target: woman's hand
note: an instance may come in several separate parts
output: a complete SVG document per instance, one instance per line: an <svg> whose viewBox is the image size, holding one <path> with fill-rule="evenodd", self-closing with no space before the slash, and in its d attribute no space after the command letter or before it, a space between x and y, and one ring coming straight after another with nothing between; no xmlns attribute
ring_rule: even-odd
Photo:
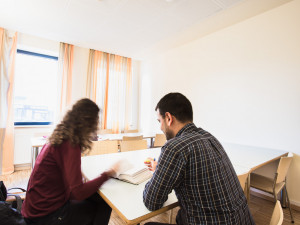
<svg viewBox="0 0 300 225"><path fill-rule="evenodd" d="M113 177L117 178L120 174L121 173L127 170L131 167L131 165L129 161L125 159L121 159L112 164L110 168L105 172L107 172L109 176Z"/></svg>
<svg viewBox="0 0 300 225"><path fill-rule="evenodd" d="M110 169L106 171L106 172L109 177L117 177L117 173L114 171L116 170Z"/></svg>

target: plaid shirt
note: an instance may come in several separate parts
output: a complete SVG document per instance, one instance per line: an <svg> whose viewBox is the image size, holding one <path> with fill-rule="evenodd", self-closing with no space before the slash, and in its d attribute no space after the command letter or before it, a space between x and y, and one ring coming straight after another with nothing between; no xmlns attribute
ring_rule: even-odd
<svg viewBox="0 0 300 225"><path fill-rule="evenodd" d="M162 148L158 163L156 170L151 179L146 185L143 194L144 205L150 210L156 210L162 207L167 198L169 193L174 189L179 202L180 208L178 216L182 224L186 225L207 224L226 224L239 225L255 224L250 213L245 196L233 167L225 151L217 139L205 130L198 128L192 123L185 125L177 134L176 137L168 141Z"/></svg>

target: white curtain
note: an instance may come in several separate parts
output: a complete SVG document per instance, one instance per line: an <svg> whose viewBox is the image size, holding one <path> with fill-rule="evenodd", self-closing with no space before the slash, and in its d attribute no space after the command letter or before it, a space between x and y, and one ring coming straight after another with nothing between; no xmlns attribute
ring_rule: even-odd
<svg viewBox="0 0 300 225"><path fill-rule="evenodd" d="M13 105L13 97L14 77L15 61L17 41L17 33L10 33L2 28L0 28L0 174L8 174L14 172L14 128Z"/></svg>
<svg viewBox="0 0 300 225"><path fill-rule="evenodd" d="M60 106L57 121L58 123L64 115L66 111L71 106L72 94L72 82L73 60L73 56L74 46L69 44L64 43L60 43L60 49L58 61L59 66L58 73L58 87L60 87L59 94L59 100Z"/></svg>
<svg viewBox="0 0 300 225"><path fill-rule="evenodd" d="M116 55L93 50L90 50L89 63L87 81L87 96L98 104L102 111L100 121L100 129L112 129L114 133L119 133L129 128L129 123L132 112L132 78L131 59L129 58Z"/></svg>

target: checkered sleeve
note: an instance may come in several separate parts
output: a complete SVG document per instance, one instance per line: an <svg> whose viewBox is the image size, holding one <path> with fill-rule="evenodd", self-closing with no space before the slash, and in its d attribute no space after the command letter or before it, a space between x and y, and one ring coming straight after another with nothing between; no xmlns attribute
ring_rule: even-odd
<svg viewBox="0 0 300 225"><path fill-rule="evenodd" d="M152 178L146 185L143 194L143 200L145 205L149 210L153 211L158 209L162 207L164 203L168 198L168 194L177 186L178 186L183 176L183 171L185 167L184 157L181 155L180 151L176 151L173 149L169 149L166 145L162 148L162 152L159 158L157 166Z"/></svg>

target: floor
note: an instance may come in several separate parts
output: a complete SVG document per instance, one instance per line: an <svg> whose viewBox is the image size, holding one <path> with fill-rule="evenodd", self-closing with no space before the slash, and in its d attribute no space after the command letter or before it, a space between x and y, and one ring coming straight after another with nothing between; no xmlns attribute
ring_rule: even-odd
<svg viewBox="0 0 300 225"><path fill-rule="evenodd" d="M273 202L251 195L249 207L255 221L257 225L265 225L269 224L273 210L274 204ZM3 180L7 188L14 187L19 187L26 188L29 178L30 170L21 170L23 171L18 171L10 175L0 176L0 180ZM165 223L168 223L169 219L170 212L166 212L141 223L141 225L145 224L147 222L153 221ZM121 218L113 210L109 225L125 225ZM284 220L283 225L287 225L291 224L290 220L290 216L288 208L283 209L284 215ZM294 225L300 225L300 212L293 210L294 219L295 221ZM179 208L175 208L173 211L173 216L172 220L175 221L176 214Z"/></svg>

